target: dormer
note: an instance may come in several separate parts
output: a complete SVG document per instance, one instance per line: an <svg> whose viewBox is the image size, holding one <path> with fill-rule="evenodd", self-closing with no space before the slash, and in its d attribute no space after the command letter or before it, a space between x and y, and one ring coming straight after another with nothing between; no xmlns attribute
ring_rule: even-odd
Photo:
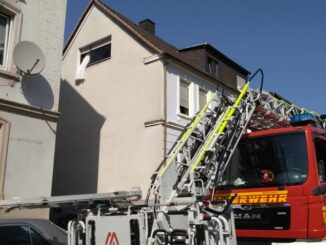
<svg viewBox="0 0 326 245"><path fill-rule="evenodd" d="M250 72L225 55L208 43L197 45L177 50L182 54L186 55L190 59L199 67L206 73L213 78L218 80L218 81L222 82L235 89L239 86L239 83L244 83L250 73Z"/></svg>

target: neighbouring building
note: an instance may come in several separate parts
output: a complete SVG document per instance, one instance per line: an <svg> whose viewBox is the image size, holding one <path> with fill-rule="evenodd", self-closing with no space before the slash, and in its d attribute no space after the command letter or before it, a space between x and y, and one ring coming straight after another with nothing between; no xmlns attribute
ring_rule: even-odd
<svg viewBox="0 0 326 245"><path fill-rule="evenodd" d="M47 196L51 195L57 121L59 117L58 108L59 90L60 84L62 51L66 8L66 0L43 0L39 1L31 0L2 0L0 4L0 199L10 199L16 197L27 198L37 196ZM45 58L45 67L41 73L34 75L22 75L17 69L14 63L13 50L19 41L29 41L34 43L43 51ZM39 217L48 217L48 210L38 211L34 213ZM29 216L34 216L33 212L29 212ZM27 61L30 56L25 56Z"/></svg>
<svg viewBox="0 0 326 245"><path fill-rule="evenodd" d="M93 0L89 4L64 47L61 89L59 106L61 115L58 127L54 172L53 195L106 192L129 189L139 185L145 195L149 185L151 176L178 136L184 126L206 101L209 95L218 85L228 95L238 94L237 86L244 84L249 72L209 44L203 44L181 49L178 49L155 35L155 23L148 19L136 24L104 4L97 0Z"/></svg>

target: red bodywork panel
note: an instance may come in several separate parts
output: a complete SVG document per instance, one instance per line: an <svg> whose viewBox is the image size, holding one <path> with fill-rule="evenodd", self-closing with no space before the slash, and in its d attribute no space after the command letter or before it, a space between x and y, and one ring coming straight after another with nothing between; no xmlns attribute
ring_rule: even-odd
<svg viewBox="0 0 326 245"><path fill-rule="evenodd" d="M323 239L326 235L326 198L325 194L314 194L314 190L319 186L326 185L326 183L320 183L318 175L318 168L316 163L315 148L313 138L313 133L325 133L324 131L310 126L304 126L300 127L294 127L266 130L249 133L242 137L253 137L277 134L291 133L297 131L305 132L307 145L308 167L308 175L306 180L302 185L285 186L283 189L279 187L266 187L239 189L239 188L226 191L218 191L214 194L216 200L234 193L239 193L233 203L235 207L242 209L244 208L251 209L257 204L261 206L286 206L290 213L289 228L277 230L277 227L273 229L246 229L246 227L237 228L237 237L242 238L298 239ZM246 218L252 218L248 214ZM244 211L243 218L246 215ZM282 212L277 212L281 215Z"/></svg>

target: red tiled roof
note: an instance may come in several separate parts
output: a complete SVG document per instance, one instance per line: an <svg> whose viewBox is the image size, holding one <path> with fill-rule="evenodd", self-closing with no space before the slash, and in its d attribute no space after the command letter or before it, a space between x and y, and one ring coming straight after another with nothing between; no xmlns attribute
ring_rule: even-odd
<svg viewBox="0 0 326 245"><path fill-rule="evenodd" d="M83 13L77 25L66 43L64 48L63 53L65 53L78 29L81 23L87 14L90 8L94 5L97 7L110 17L113 21L147 47L158 54L172 58L184 64L209 77L214 80L218 81L216 78L206 73L205 68L198 60L197 57L190 54L186 54L179 52L177 48L170 44L166 42L157 36L150 33L144 29L116 11L106 5L99 0L92 0L88 6ZM219 54L222 54L222 58L225 59L234 66L241 70L244 74L248 75L249 73L246 69L242 67L218 51ZM208 46L212 47L211 45Z"/></svg>

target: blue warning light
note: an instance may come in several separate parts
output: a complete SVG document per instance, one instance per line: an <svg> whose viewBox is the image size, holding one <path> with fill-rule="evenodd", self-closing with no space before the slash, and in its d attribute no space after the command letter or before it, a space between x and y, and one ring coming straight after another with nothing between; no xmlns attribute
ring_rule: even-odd
<svg viewBox="0 0 326 245"><path fill-rule="evenodd" d="M314 126L318 123L318 121L315 116L311 115L313 114L306 113L304 114L296 115L291 118L290 123L291 125L296 126L301 126L310 124Z"/></svg>

